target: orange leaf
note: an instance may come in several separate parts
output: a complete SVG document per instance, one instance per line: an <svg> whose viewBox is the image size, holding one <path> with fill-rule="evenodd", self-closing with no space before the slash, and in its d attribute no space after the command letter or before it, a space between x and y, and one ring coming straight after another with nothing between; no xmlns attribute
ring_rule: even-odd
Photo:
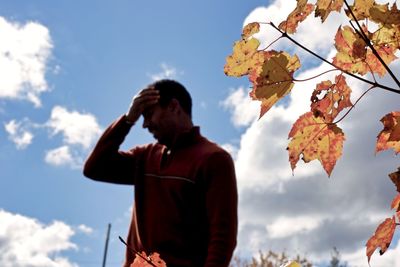
<svg viewBox="0 0 400 267"><path fill-rule="evenodd" d="M335 76L335 84L328 80L322 82L317 85L311 97L311 110L316 117L322 117L324 121L328 123L332 122L336 117L344 108L351 107L352 105L350 98L351 90L346 81L345 76L341 75ZM321 98L320 94L324 94Z"/></svg>
<svg viewBox="0 0 400 267"><path fill-rule="evenodd" d="M375 1L376 0L355 0L353 6L351 6L351 10L352 10L357 20L362 20L370 17L370 9L372 8ZM346 13L348 17L352 20L353 20L353 18L348 10L346 10Z"/></svg>
<svg viewBox="0 0 400 267"><path fill-rule="evenodd" d="M324 22L331 12L334 11L340 12L341 9L343 5L343 0L317 0L315 12L315 17L321 17L322 22Z"/></svg>
<svg viewBox="0 0 400 267"><path fill-rule="evenodd" d="M375 72L376 73L381 77L383 77L386 73L387 72L385 68L375 55L373 54L372 50L368 48L366 58L366 63L368 66L371 72ZM384 45L376 46L375 49L379 55L385 63L387 65L396 59L395 53L397 49L395 46L389 46L385 44Z"/></svg>
<svg viewBox="0 0 400 267"><path fill-rule="evenodd" d="M297 161L298 162L301 154L304 162L309 162L318 158L329 177L339 157L342 155L343 143L345 139L344 134L340 128L335 124L327 124L320 118L314 116L312 112L309 112L302 115L294 124L289 134L289 138L292 138L288 146L289 159L293 171L296 166Z"/></svg>
<svg viewBox="0 0 400 267"><path fill-rule="evenodd" d="M377 138L376 149L376 153L384 150L392 148L397 155L400 151L400 111L395 111L397 112L392 112L386 115L380 120L384 124L384 128L379 134Z"/></svg>
<svg viewBox="0 0 400 267"><path fill-rule="evenodd" d="M260 28L260 27L259 23L255 22L247 24L243 29L242 34L242 39L246 39L254 34L259 32Z"/></svg>
<svg viewBox="0 0 400 267"><path fill-rule="evenodd" d="M392 181L396 186L397 192L399 192L400 194L400 166L397 171L389 174L389 176Z"/></svg>
<svg viewBox="0 0 400 267"><path fill-rule="evenodd" d="M288 32L286 33L292 34L296 32L297 27L300 22L304 21L309 14L313 11L315 5L307 3L307 0L297 0L297 5L295 9L290 13L286 20L287 21L284 21L279 24L279 28L283 31Z"/></svg>
<svg viewBox="0 0 400 267"><path fill-rule="evenodd" d="M396 212L400 211L400 194L398 194L393 200L391 204L391 208L396 210Z"/></svg>
<svg viewBox="0 0 400 267"><path fill-rule="evenodd" d="M256 50L260 44L257 39L253 38L248 40L242 40L235 42L233 49L233 54L226 58L226 63L224 67L224 71L226 75L238 77L246 75L253 69L262 64L263 56L261 52Z"/></svg>
<svg viewBox="0 0 400 267"><path fill-rule="evenodd" d="M261 70L257 69L252 71L249 78L253 85L253 89L250 93L250 95L253 99L262 101L261 105L260 118L279 100L289 93L294 85L293 80L293 73L301 66L298 58L296 55L292 57L285 52L268 51L263 53L264 57L263 64Z"/></svg>
<svg viewBox="0 0 400 267"><path fill-rule="evenodd" d="M161 259L159 254L157 253L153 253L148 256L147 256L145 252L142 252L141 255L142 256L136 255L134 262L129 266L132 267L155 267L153 266L160 267L167 267L166 263Z"/></svg>
<svg viewBox="0 0 400 267"><path fill-rule="evenodd" d="M395 218L395 216L391 217L393 218L388 218L383 222L380 224L376 230L374 235L370 238L366 244L367 248L366 249L366 254L368 258L368 264L370 260L370 258L375 250L379 247L381 248L380 251L380 255L384 254L388 247L389 247L392 240L396 225Z"/></svg>

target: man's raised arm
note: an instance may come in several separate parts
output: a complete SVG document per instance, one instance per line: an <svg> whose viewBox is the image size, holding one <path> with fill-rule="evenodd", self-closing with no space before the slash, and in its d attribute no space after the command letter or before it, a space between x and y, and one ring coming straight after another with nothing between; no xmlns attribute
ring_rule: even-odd
<svg viewBox="0 0 400 267"><path fill-rule="evenodd" d="M99 181L121 184L134 184L134 179L138 158L137 154L140 154L140 147L127 152L119 151L120 146L129 132L132 126L136 123L140 116L146 108L157 103L159 96L158 91L151 88L146 88L134 97L127 113L119 118L106 129L93 150L87 159L84 166L83 173L86 177Z"/></svg>

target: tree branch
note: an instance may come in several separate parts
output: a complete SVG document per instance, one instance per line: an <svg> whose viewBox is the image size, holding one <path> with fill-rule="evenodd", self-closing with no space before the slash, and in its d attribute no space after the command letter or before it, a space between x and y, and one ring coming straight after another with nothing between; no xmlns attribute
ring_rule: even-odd
<svg viewBox="0 0 400 267"><path fill-rule="evenodd" d="M369 38L367 37L358 21L355 16L349 5L346 0L344 0L344 2L350 13L357 25L359 29L359 31L356 31L364 41L387 71L391 77L396 83L399 88L400 88L400 82L382 58L378 53L372 44Z"/></svg>
<svg viewBox="0 0 400 267"><path fill-rule="evenodd" d="M319 59L324 62L330 65L348 75L359 80L371 85L374 87L378 87L385 90L400 94L400 89L396 89L386 86L375 81L375 82L366 79L356 75L341 68L335 65L319 55L314 52L298 42L287 34L288 33L284 32L277 27L273 22L268 22L270 23L265 23L270 25L275 29L283 35L281 36L287 38L293 43L301 48Z"/></svg>

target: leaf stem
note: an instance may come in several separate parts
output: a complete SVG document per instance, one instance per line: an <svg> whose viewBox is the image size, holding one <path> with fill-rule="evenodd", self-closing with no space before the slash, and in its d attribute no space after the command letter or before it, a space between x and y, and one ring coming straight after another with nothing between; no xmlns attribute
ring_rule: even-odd
<svg viewBox="0 0 400 267"><path fill-rule="evenodd" d="M400 94L400 90L399 89L395 89L366 79L356 75L352 73L342 69L327 60L314 52L298 42L287 34L288 33L284 32L277 27L273 22L268 23L268 24L281 33L283 37L287 38L296 45L319 59L324 62L339 70L348 75L359 80L371 85L374 87L378 87L385 90Z"/></svg>
<svg viewBox="0 0 400 267"><path fill-rule="evenodd" d="M323 75L330 72L335 71L341 71L336 69L335 69L332 69L325 71L314 76L308 78L302 79L293 79L293 81L298 82L303 82L308 81Z"/></svg>
<svg viewBox="0 0 400 267"><path fill-rule="evenodd" d="M366 35L362 29L362 28L355 16L349 5L346 0L344 0L344 2L350 13L357 25L359 29L359 31L356 31L364 41L367 45L372 51L373 53L384 67L387 71L391 77L396 83L399 88L400 88L400 82L396 77L391 70L378 53L372 44L370 40Z"/></svg>

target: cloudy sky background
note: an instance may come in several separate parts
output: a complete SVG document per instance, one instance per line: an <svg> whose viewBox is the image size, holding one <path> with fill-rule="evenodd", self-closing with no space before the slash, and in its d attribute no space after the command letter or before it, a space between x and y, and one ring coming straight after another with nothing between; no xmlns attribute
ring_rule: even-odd
<svg viewBox="0 0 400 267"><path fill-rule="evenodd" d="M237 254L243 257L257 254L259 250L287 251L291 255L302 254L320 265L329 260L333 247L337 247L343 258L352 266L367 266L364 244L380 222L391 215L390 203L396 192L387 175L398 167L398 160L391 151L374 154L376 136L382 128L379 119L388 112L399 109L397 95L376 89L368 93L340 125L346 135L343 157L339 160L329 179L318 162L305 165L299 162L292 176L286 149L288 133L294 121L309 108L309 99L316 80L296 84L290 97L271 109L262 119L258 120L259 104L248 99L249 84L246 78L240 79L226 77L223 73L224 58L231 53L233 42L239 38L242 26L253 21L272 21L279 24L295 5L295 1L206 1L199 3L184 3L177 1L146 3L95 1L43 1L28 2L24 1L0 1L0 165L2 172L0 183L0 266L99 266L102 260L107 223L112 223L112 227L107 266L119 266L123 259L124 247L118 240L118 235L125 236L129 222L133 188L94 182L83 177L81 170L82 163L104 128L128 108L130 100L137 90L154 80L164 77L179 79L191 91L194 101L194 122L202 127L203 134L227 148L235 158L240 196L240 227ZM340 22L347 23L346 18L334 14L324 25L310 16L301 26L294 38L328 58L332 58L332 39ZM277 50L286 49L298 55L306 68L296 74L299 79L310 77L330 68L283 40L274 45ZM382 257L374 255L370 266L400 266L400 234L396 234L390 250ZM153 141L146 132L136 126L122 148ZM353 90L353 102L367 89L364 85L353 79L347 79ZM277 33L265 27L258 36L265 46L277 37ZM400 64L391 65L395 74L400 72ZM395 86L389 78L383 78L382 83ZM332 73L322 78L334 77Z"/></svg>

